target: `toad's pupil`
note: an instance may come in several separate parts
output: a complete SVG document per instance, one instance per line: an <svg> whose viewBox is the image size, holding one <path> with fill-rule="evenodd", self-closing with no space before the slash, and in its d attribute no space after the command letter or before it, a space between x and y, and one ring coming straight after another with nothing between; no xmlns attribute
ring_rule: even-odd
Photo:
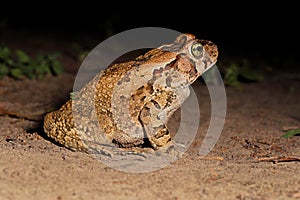
<svg viewBox="0 0 300 200"><path fill-rule="evenodd" d="M202 47L200 46L199 46L195 49L198 51L202 51Z"/></svg>

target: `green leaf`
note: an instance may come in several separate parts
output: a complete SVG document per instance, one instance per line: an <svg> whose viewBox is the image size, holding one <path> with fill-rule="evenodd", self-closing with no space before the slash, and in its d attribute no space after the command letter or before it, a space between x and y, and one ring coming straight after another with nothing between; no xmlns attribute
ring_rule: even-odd
<svg viewBox="0 0 300 200"><path fill-rule="evenodd" d="M255 73L250 70L246 67L242 67L241 69L240 67L239 74L240 76L249 81L260 81L264 78L262 76Z"/></svg>
<svg viewBox="0 0 300 200"><path fill-rule="evenodd" d="M11 58L7 58L5 61L7 65L12 66L16 65L15 64L14 60Z"/></svg>
<svg viewBox="0 0 300 200"><path fill-rule="evenodd" d="M37 66L35 71L38 79L43 79L47 74L51 74L51 71L48 64L47 63L43 63L42 65Z"/></svg>
<svg viewBox="0 0 300 200"><path fill-rule="evenodd" d="M85 57L86 58L90 52L89 50L84 50L86 51L81 51L79 54L79 61L82 61L80 62L84 61Z"/></svg>
<svg viewBox="0 0 300 200"><path fill-rule="evenodd" d="M70 95L70 99L75 100L78 98L78 93L76 90L75 92L71 92Z"/></svg>
<svg viewBox="0 0 300 200"><path fill-rule="evenodd" d="M10 73L13 78L20 79L23 77L23 73L21 69L19 68L14 68L16 69L12 69L10 72Z"/></svg>
<svg viewBox="0 0 300 200"><path fill-rule="evenodd" d="M16 52L17 59L20 63L25 64L26 64L30 63L31 59L24 51L20 50L16 50L15 54Z"/></svg>
<svg viewBox="0 0 300 200"><path fill-rule="evenodd" d="M36 69L35 63L31 62L29 65L25 65L19 64L19 67L22 71L25 76L31 79L32 79L36 78L35 73L35 67Z"/></svg>
<svg viewBox="0 0 300 200"><path fill-rule="evenodd" d="M281 137L285 138L289 138L300 134L300 129L295 129L291 130L287 131L288 132L281 136Z"/></svg>
<svg viewBox="0 0 300 200"><path fill-rule="evenodd" d="M16 79L21 79L25 77L32 79L36 79L36 78L40 79L44 78L48 74L59 75L63 72L63 68L61 64L57 58L60 54L55 52L53 55L41 55L35 58L34 59L27 55L24 51L20 50L16 50L14 53L14 57L11 56L10 48L0 46L0 78L2 78L6 75L10 75L12 77Z"/></svg>
<svg viewBox="0 0 300 200"><path fill-rule="evenodd" d="M61 64L58 60L53 60L52 63L52 68L51 68L53 71L54 75L59 75L63 73L63 68Z"/></svg>
<svg viewBox="0 0 300 200"><path fill-rule="evenodd" d="M1 79L9 73L9 69L6 64L0 63L0 79Z"/></svg>
<svg viewBox="0 0 300 200"><path fill-rule="evenodd" d="M232 86L239 86L240 84L240 82L238 80L239 71L239 67L238 65L233 63L234 64L232 64L227 68L225 72L225 76L224 78L225 84Z"/></svg>
<svg viewBox="0 0 300 200"><path fill-rule="evenodd" d="M1 58L4 62L5 61L10 58L10 49L6 47L0 47L0 60Z"/></svg>

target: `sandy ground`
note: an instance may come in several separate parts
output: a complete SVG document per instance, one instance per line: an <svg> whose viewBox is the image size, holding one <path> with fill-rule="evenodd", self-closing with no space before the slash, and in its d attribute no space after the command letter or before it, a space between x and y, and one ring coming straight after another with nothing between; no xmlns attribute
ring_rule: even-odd
<svg viewBox="0 0 300 200"><path fill-rule="evenodd" d="M62 43L53 45L54 41L40 44L37 42L29 48L24 40L20 48L33 49L37 48L47 52L59 46L58 50L64 52L64 58L63 62L67 72L58 77L48 77L44 80L16 80L6 77L0 81L0 199L98 199L260 199L300 199L300 162L296 161L284 162L264 162L260 159L275 157L300 157L300 140L299 136L286 139L279 137L284 134L284 129L300 127L299 116L300 111L299 100L300 79L294 73L277 71L267 74L267 78L258 83L242 84L241 89L226 86L227 102L227 113L224 128L216 145L206 157L198 157L198 152L209 124L210 116L210 105L209 96L205 85L199 81L192 86L199 92L200 99L201 119L197 135L191 146L183 157L166 167L156 171L145 173L128 173L112 169L92 156L84 153L74 152L53 143L45 137L41 128L43 115L48 111L59 106L67 100L72 89L76 72L79 64L71 59ZM10 42L14 47L19 44Z"/></svg>

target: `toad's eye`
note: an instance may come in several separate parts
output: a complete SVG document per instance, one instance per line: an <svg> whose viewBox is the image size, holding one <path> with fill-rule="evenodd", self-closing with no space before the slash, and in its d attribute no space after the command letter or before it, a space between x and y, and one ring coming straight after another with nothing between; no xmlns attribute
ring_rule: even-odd
<svg viewBox="0 0 300 200"><path fill-rule="evenodd" d="M203 51L203 47L200 43L196 43L192 45L191 48L191 52L194 57L198 58L202 55Z"/></svg>

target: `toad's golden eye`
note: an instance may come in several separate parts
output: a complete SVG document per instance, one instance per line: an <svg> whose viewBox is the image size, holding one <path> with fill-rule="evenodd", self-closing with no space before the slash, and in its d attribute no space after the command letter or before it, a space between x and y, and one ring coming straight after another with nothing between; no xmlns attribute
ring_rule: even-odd
<svg viewBox="0 0 300 200"><path fill-rule="evenodd" d="M199 58L201 55L202 57L203 50L203 46L199 43L194 43L191 47L191 52L194 57Z"/></svg>

